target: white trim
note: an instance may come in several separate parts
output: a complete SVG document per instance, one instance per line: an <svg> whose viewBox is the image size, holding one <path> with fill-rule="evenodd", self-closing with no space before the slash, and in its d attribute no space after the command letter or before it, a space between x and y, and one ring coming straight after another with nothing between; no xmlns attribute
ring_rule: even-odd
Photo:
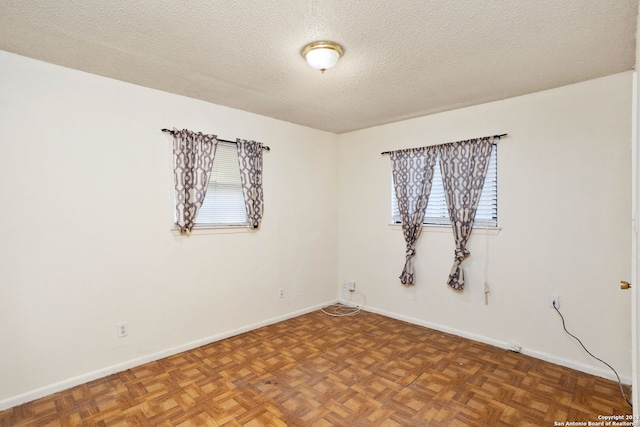
<svg viewBox="0 0 640 427"><path fill-rule="evenodd" d="M632 111L631 124L632 178L632 213L631 236L632 240L631 255L631 281L636 285L640 284L640 272L638 268L639 258L638 217L639 189L639 181L640 177L638 167L639 146L640 142L638 131L639 107L639 102L638 71L632 72ZM638 353L640 346L640 329L638 325L640 318L639 314L640 304L640 295L636 286L631 287L631 346L632 376L633 380L631 401L633 406L633 414L636 418L640 416L640 356Z"/></svg>
<svg viewBox="0 0 640 427"><path fill-rule="evenodd" d="M0 401L0 411L56 393L113 374L150 362L167 357L224 339L299 316L319 309L328 305L334 304L337 299L269 319L253 324L190 342L154 353L128 360L124 362L109 366L58 382L5 399Z"/></svg>
<svg viewBox="0 0 640 427"><path fill-rule="evenodd" d="M502 229L499 227L482 227L478 226L472 228L472 234L481 235L498 235ZM424 232L430 233L434 232L441 233L452 233L451 225L423 225L422 230ZM389 228L393 230L402 230L401 224L388 224Z"/></svg>
<svg viewBox="0 0 640 427"><path fill-rule="evenodd" d="M147 363L167 357L247 332L312 312L326 306L333 304L339 300L333 300L253 324L187 343L96 370L11 397L0 401L0 411L8 409L79 385ZM363 310L410 323L491 345L500 348L507 349L509 344L502 341L410 317L367 306ZM616 381L615 376L610 371L579 363L538 351L526 349L522 349L523 354L590 374ZM631 384L631 377L621 376L623 384Z"/></svg>
<svg viewBox="0 0 640 427"><path fill-rule="evenodd" d="M189 236L205 235L218 234L230 234L249 233L257 231L251 228L247 225L243 225L241 226L231 226L209 227L194 227L189 234ZM176 227L171 229L171 233L175 236L183 236Z"/></svg>
<svg viewBox="0 0 640 427"><path fill-rule="evenodd" d="M500 348L509 349L509 343L484 336L468 332L438 324L406 316L367 306L362 309L368 311L388 317L458 336L491 345ZM523 348L521 353L529 356L593 375L612 380L617 382L617 378L610 370L580 363L540 351ZM621 381L625 384L631 384L632 380L631 377L620 375Z"/></svg>

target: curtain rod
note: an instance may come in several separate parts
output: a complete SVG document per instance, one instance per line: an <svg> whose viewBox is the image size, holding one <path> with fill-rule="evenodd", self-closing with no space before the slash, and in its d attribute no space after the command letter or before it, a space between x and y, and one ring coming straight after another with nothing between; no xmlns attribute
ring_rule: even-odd
<svg viewBox="0 0 640 427"><path fill-rule="evenodd" d="M236 144L237 144L237 142L228 140L221 139L217 139L218 141L227 143ZM160 130L163 132L169 133L173 135L175 131L168 129L165 128ZM267 151L270 151L270 147L265 145L264 144L262 148Z"/></svg>
<svg viewBox="0 0 640 427"><path fill-rule="evenodd" d="M504 134L496 135L492 136L495 138L496 137L503 138L507 136L509 134L504 133ZM389 154L392 152L390 151L385 151L380 154L383 155Z"/></svg>

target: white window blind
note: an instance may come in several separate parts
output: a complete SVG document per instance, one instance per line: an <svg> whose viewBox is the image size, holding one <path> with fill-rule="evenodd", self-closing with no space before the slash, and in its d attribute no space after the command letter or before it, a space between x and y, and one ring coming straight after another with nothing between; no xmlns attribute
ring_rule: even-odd
<svg viewBox="0 0 640 427"><path fill-rule="evenodd" d="M230 226L239 226L248 225L248 221L242 189L237 153L237 147L233 144L218 142L206 196L202 206L199 211L194 228L208 228Z"/></svg>
<svg viewBox="0 0 640 427"><path fill-rule="evenodd" d="M497 145L494 145L492 150L487 174L481 195L474 223L475 226L482 227L497 227ZM450 223L440 168L438 159L434 168L434 175L426 212L423 224L428 225L450 225ZM395 190L392 176L391 181L391 197L392 217L391 222L395 224L401 223Z"/></svg>

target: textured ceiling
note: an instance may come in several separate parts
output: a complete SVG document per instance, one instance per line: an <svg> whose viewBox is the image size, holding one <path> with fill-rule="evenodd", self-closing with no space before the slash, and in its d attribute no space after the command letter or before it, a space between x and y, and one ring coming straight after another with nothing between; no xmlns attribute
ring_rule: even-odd
<svg viewBox="0 0 640 427"><path fill-rule="evenodd" d="M638 0L384 0L350 1L328 0L137 0L61 0L46 2L39 0L1 0L0 5L0 49L60 65L224 105L331 132L341 133L475 104L517 96L632 69L635 61L635 37ZM336 66L323 74L307 66L299 51L306 43L322 39L334 40L344 46L345 54Z"/></svg>

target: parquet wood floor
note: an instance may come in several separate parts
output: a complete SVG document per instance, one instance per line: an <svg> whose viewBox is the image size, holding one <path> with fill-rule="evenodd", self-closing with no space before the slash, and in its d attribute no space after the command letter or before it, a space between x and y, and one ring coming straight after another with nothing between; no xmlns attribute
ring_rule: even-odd
<svg viewBox="0 0 640 427"><path fill-rule="evenodd" d="M632 412L621 396L617 383L498 348L367 312L344 318L330 317L318 311L150 363L0 412L0 426L72 426L76 425L121 426L481 426L553 426L555 422L578 421L598 421L598 415L624 415Z"/></svg>

